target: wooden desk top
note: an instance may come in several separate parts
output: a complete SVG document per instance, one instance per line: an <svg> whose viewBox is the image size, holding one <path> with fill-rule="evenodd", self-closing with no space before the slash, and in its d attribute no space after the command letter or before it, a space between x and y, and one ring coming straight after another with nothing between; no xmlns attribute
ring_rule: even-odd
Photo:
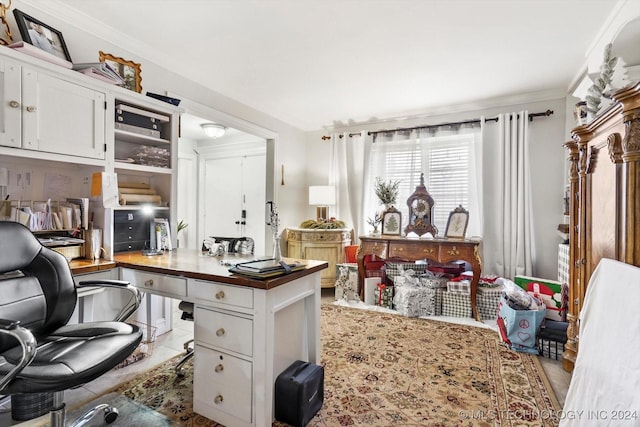
<svg viewBox="0 0 640 427"><path fill-rule="evenodd" d="M78 258L68 262L73 275L77 274L88 273L112 269L116 267L115 261L112 261L103 259L91 260Z"/></svg>
<svg viewBox="0 0 640 427"><path fill-rule="evenodd" d="M289 274L265 280L260 280L228 272L229 265L221 264L221 260L236 263L244 260L249 261L257 257L250 255L226 254L222 257L213 257L198 250L182 249L176 249L157 256L143 256L140 251L128 252L114 254L114 260L118 267L125 267L138 270L217 282L268 290L328 267L328 263L324 261L304 260L295 260L307 265L306 268Z"/></svg>

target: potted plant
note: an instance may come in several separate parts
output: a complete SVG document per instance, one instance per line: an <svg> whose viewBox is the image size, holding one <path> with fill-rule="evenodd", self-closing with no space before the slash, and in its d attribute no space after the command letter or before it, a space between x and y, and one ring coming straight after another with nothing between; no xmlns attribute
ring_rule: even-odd
<svg viewBox="0 0 640 427"><path fill-rule="evenodd" d="M375 193L378 198L382 204L384 204L386 208L392 207L391 206L396 203L398 195L400 180L393 180L383 181L380 177L376 177L374 188Z"/></svg>
<svg viewBox="0 0 640 427"><path fill-rule="evenodd" d="M176 232L177 238L176 236L177 243L176 241L178 248L179 246L179 240L180 232L188 227L188 225L184 220L180 220L177 225L177 234Z"/></svg>

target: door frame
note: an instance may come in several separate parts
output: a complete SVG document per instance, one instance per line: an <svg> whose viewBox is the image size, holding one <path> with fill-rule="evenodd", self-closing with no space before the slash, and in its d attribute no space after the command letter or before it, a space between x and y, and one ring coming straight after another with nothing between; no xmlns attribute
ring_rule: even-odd
<svg viewBox="0 0 640 427"><path fill-rule="evenodd" d="M265 195L266 201L276 201L276 164L278 140L278 133L248 121L189 99L177 93L167 92L167 96L181 99L181 108L183 108L185 113L206 119L241 131L255 136L266 141L266 158ZM198 184L196 206L198 214L196 228L196 235L201 237L203 232L202 197L204 197L204 190ZM265 224L264 229L265 253L271 253L273 246L270 227ZM198 175L199 182L201 182L203 172L199 168Z"/></svg>

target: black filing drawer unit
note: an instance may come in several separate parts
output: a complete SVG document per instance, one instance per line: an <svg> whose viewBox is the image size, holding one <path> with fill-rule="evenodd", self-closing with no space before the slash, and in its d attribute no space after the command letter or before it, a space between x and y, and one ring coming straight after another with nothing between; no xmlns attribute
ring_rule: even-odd
<svg viewBox="0 0 640 427"><path fill-rule="evenodd" d="M148 249L149 247L151 228L154 218L168 218L169 214L168 212L159 211L149 214L138 209L139 210L119 210L114 212L114 252L134 251L139 250Z"/></svg>

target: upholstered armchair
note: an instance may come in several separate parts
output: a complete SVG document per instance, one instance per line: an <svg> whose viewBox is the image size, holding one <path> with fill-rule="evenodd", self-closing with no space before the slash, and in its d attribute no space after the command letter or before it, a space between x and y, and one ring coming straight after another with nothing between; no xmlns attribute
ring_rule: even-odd
<svg viewBox="0 0 640 427"><path fill-rule="evenodd" d="M34 394L53 394L50 426L60 427L65 424L64 390L80 386L99 377L120 363L135 350L142 338L142 333L137 326L123 323L136 309L140 302L140 296L136 288L125 282L111 280L82 283L78 286L101 286L129 290L132 295L130 302L121 311L115 321L68 324L77 303L76 289L68 263L64 256L42 245L29 229L17 223L0 220L0 394L14 396ZM94 408L72 425L78 426L90 421L94 415L103 414L107 422L111 422L118 416L115 408L103 404Z"/></svg>

